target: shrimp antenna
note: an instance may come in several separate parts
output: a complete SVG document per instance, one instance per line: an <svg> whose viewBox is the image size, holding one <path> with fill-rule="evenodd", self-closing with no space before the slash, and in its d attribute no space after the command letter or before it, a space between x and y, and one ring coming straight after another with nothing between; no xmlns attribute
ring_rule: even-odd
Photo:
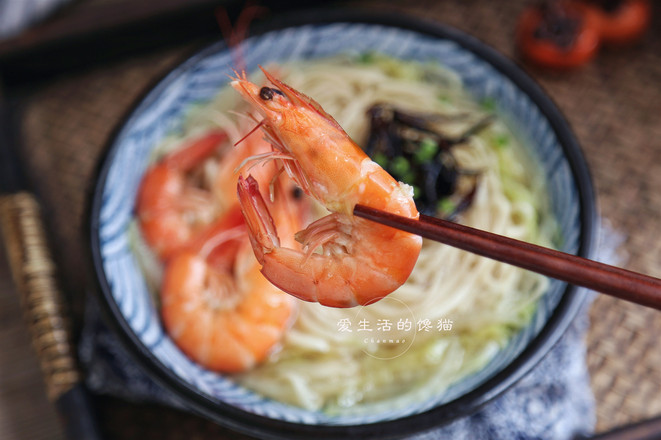
<svg viewBox="0 0 661 440"><path fill-rule="evenodd" d="M246 69L245 60L242 50L242 43L246 38L250 23L268 11L265 7L254 4L254 2L248 2L237 18L235 26L233 27L226 8L218 8L216 11L216 18L224 38L229 48L232 59L235 66L239 66L241 71Z"/></svg>
<svg viewBox="0 0 661 440"><path fill-rule="evenodd" d="M246 112L241 112L233 110L227 110L227 113L235 116L241 118L246 118L250 119L255 122L259 122L254 118L254 116Z"/></svg>
<svg viewBox="0 0 661 440"><path fill-rule="evenodd" d="M248 137L261 127L264 123L264 120L262 120L252 129L244 136L233 145L236 146L242 142Z"/></svg>

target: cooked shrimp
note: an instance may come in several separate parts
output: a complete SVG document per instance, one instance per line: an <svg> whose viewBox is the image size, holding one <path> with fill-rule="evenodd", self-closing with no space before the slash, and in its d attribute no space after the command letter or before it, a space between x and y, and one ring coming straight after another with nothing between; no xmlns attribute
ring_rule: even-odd
<svg viewBox="0 0 661 440"><path fill-rule="evenodd" d="M213 222L217 217L219 208L210 189L201 187L191 176L191 171L216 152L221 145L227 141L227 136L224 131L214 130L192 140L164 157L146 171L139 189L136 204L136 214L145 240L160 258L166 259L199 232Z"/></svg>
<svg viewBox="0 0 661 440"><path fill-rule="evenodd" d="M242 170L241 166L246 157L271 151L270 145L262 139L256 136L247 137L240 148L234 148L223 130L214 129L193 139L176 150L164 157L148 169L144 176L139 189L136 206L136 212L143 235L146 241L161 259L165 260L173 255L188 242L204 232L219 216L238 203L236 192L237 169ZM215 177L208 179L202 178L203 162L215 156L219 159L213 162ZM250 170L259 175L258 180L274 174L275 166L260 166Z"/></svg>
<svg viewBox="0 0 661 440"><path fill-rule="evenodd" d="M282 242L283 230L279 232L255 180L239 178L238 194L255 254L267 279L283 290L301 299L335 307L347 307L372 303L386 296L406 281L416 262L421 246L421 237L352 216L353 208L358 203L412 218L418 218L410 187L399 183L366 155L350 138L333 118L324 112L320 105L264 71L267 78L274 87L260 87L248 81L244 73L231 84L263 117L259 123L275 151L254 158L258 161L276 160L304 191L322 203L331 212L295 235L302 247L289 247Z"/></svg>
<svg viewBox="0 0 661 440"><path fill-rule="evenodd" d="M175 343L187 356L208 369L228 373L244 371L263 361L274 350L292 321L296 307L294 298L284 293L263 277L249 242L240 208L238 203L216 222L170 259L166 267L161 292L161 311L165 328ZM307 208L303 200L294 200L293 182L284 182L282 178L276 183L277 204L268 202L269 208L291 236L301 227ZM265 187L270 183L266 178Z"/></svg>

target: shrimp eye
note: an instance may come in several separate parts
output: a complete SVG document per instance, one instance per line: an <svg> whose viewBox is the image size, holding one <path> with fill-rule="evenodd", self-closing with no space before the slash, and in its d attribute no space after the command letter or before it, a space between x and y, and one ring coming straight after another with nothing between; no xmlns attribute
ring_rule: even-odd
<svg viewBox="0 0 661 440"><path fill-rule="evenodd" d="M278 94L279 95L284 96L284 93L277 89L271 88L265 86L260 89L260 93L259 94L261 99L266 100L270 100L273 98L274 94Z"/></svg>
<svg viewBox="0 0 661 440"><path fill-rule="evenodd" d="M272 89L268 87L262 87L259 94L261 99L266 100L270 100L272 99L274 94Z"/></svg>
<svg viewBox="0 0 661 440"><path fill-rule="evenodd" d="M303 196L303 190L299 187L297 186L292 189L292 194L293 198L297 200L302 198Z"/></svg>

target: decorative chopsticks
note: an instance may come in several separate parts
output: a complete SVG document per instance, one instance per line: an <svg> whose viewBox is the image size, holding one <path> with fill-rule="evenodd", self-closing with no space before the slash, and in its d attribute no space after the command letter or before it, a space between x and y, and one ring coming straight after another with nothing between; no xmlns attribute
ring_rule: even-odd
<svg viewBox="0 0 661 440"><path fill-rule="evenodd" d="M355 205L354 215L408 232L486 257L526 269L579 286L584 287L628 301L661 310L661 279L652 277L570 254L484 231L456 223L420 214L419 221L361 205Z"/></svg>

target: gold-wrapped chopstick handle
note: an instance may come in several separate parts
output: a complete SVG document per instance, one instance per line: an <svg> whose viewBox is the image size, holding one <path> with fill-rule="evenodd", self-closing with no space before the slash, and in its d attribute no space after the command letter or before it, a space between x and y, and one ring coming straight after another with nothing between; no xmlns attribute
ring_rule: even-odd
<svg viewBox="0 0 661 440"><path fill-rule="evenodd" d="M50 400L55 402L81 380L76 364L75 353L70 337L70 326L62 296L59 290L56 275L56 268L49 250L39 205L34 196L26 191L0 197L0 224L14 281L22 298L25 316L30 330L34 347L37 353Z"/></svg>

